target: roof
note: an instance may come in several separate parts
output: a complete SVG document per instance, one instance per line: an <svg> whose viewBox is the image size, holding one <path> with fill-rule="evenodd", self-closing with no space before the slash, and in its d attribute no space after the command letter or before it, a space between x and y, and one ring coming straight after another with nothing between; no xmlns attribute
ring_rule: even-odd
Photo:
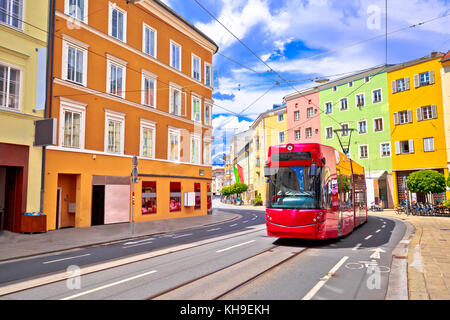
<svg viewBox="0 0 450 320"><path fill-rule="evenodd" d="M281 111L286 111L287 107L286 105L282 105L281 107L273 109L268 110L260 114L257 118L251 125L250 127L253 128L260 120L260 119L264 118L268 115L272 113L277 113Z"/></svg>
<svg viewBox="0 0 450 320"><path fill-rule="evenodd" d="M161 1L159 0L153 0L154 2L167 11L174 16L179 20L194 30L209 42L215 46L217 48L215 52L216 54L219 50L219 46L209 37L192 24L167 5Z"/></svg>
<svg viewBox="0 0 450 320"><path fill-rule="evenodd" d="M418 64L429 61L439 58L443 58L444 54L440 52L432 52L429 56L425 56L421 58L408 61L408 62L401 63L393 66L386 71L390 72L395 71Z"/></svg>
<svg viewBox="0 0 450 320"><path fill-rule="evenodd" d="M444 56L440 62L445 62L450 61L450 49L445 56Z"/></svg>

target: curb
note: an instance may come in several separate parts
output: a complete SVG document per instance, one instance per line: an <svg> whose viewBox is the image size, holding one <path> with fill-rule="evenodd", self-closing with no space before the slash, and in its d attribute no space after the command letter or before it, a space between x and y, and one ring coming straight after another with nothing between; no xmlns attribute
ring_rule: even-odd
<svg viewBox="0 0 450 320"><path fill-rule="evenodd" d="M192 229L214 225L224 223L235 220L240 218L240 216L233 216L235 217L218 222L198 225L181 229L177 229L176 231L171 231L152 233L137 236L133 237L129 236L122 238L107 241L103 242L95 242L88 244L84 245L80 245L72 247L38 253L34 254L18 256L5 259L0 259L0 262L4 262L17 260L29 258L44 255L60 252L71 251L71 250L87 248L94 246L98 246L105 245L122 241L140 239L145 237L157 235L162 234L169 232L175 232L184 231ZM215 210L221 210L219 208Z"/></svg>
<svg viewBox="0 0 450 320"><path fill-rule="evenodd" d="M392 252L392 256L391 271L389 275L388 288L385 298L385 300L409 300L408 279L408 247L415 233L416 229L410 222L396 218L391 218L396 220L401 221L406 225L406 229L405 234L402 239L397 245Z"/></svg>

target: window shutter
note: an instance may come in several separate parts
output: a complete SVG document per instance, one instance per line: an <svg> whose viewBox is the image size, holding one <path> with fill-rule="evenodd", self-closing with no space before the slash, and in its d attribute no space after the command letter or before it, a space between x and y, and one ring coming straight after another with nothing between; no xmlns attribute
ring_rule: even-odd
<svg viewBox="0 0 450 320"><path fill-rule="evenodd" d="M413 121L412 114L412 110L408 110L408 123L412 123Z"/></svg>
<svg viewBox="0 0 450 320"><path fill-rule="evenodd" d="M429 73L430 80L430 84L434 84L435 82L435 74L433 70L432 69Z"/></svg>
<svg viewBox="0 0 450 320"><path fill-rule="evenodd" d="M408 153L414 153L414 141L412 140L408 140L409 146L409 150L410 152Z"/></svg>
<svg viewBox="0 0 450 320"><path fill-rule="evenodd" d="M416 111L417 117L417 121L422 121L422 108L417 108Z"/></svg>
<svg viewBox="0 0 450 320"><path fill-rule="evenodd" d="M437 117L437 107L436 105L432 105L431 107L432 109L432 113L433 119L436 119Z"/></svg>
<svg viewBox="0 0 450 320"><path fill-rule="evenodd" d="M394 113L394 124L397 125L399 124L399 120L398 113Z"/></svg>
<svg viewBox="0 0 450 320"><path fill-rule="evenodd" d="M415 88L421 87L420 86L420 78L418 74L414 75L414 82Z"/></svg>
<svg viewBox="0 0 450 320"><path fill-rule="evenodd" d="M394 82L393 80L391 84L392 88L392 92L393 94L397 92L397 87L395 79Z"/></svg>
<svg viewBox="0 0 450 320"><path fill-rule="evenodd" d="M401 154L401 150L400 143L401 142L397 141L395 143L395 151L397 155L400 154Z"/></svg>
<svg viewBox="0 0 450 320"><path fill-rule="evenodd" d="M405 90L410 90L410 82L409 77L404 78L405 80Z"/></svg>

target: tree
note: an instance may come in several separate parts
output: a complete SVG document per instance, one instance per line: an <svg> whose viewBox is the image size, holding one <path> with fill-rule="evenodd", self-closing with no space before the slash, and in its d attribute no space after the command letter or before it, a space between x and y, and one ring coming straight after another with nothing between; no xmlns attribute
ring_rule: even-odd
<svg viewBox="0 0 450 320"><path fill-rule="evenodd" d="M231 186L226 186L221 190L221 194L224 196L230 196L232 194L231 191Z"/></svg>
<svg viewBox="0 0 450 320"><path fill-rule="evenodd" d="M248 186L246 184L242 183L237 183L232 186L233 192L235 194L239 195L247 191L248 190Z"/></svg>
<svg viewBox="0 0 450 320"><path fill-rule="evenodd" d="M447 179L447 183L446 181L447 187L449 187L450 189L450 173Z"/></svg>
<svg viewBox="0 0 450 320"><path fill-rule="evenodd" d="M445 192L446 188L446 183L444 175L434 170L421 170L413 173L408 176L407 181L407 187L409 191L418 193L416 192L424 193L427 195L440 193Z"/></svg>

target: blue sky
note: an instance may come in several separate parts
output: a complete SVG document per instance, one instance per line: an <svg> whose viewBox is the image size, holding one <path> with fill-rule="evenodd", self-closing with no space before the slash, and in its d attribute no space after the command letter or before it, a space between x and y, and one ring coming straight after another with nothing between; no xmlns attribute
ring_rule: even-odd
<svg viewBox="0 0 450 320"><path fill-rule="evenodd" d="M279 78L213 19L193 0L164 0L167 4L209 36L220 46L220 53L214 56L213 64L216 80L214 95L214 141L213 156L217 165L225 149L224 143L232 133L246 130L259 114L282 102L284 96L297 90L313 86L311 79L319 77L336 78L337 75L385 64L385 38L381 37L374 40L364 41L385 33L385 0L198 0L265 62L285 79L289 80L294 88L283 83L274 85ZM450 51L450 15L429 23L388 35L388 63L398 63L422 57L433 51ZM392 32L420 22L450 14L450 0L388 0L388 31ZM241 114L242 110L249 106L273 86L265 96ZM257 72L251 71L226 59L222 54Z"/></svg>

